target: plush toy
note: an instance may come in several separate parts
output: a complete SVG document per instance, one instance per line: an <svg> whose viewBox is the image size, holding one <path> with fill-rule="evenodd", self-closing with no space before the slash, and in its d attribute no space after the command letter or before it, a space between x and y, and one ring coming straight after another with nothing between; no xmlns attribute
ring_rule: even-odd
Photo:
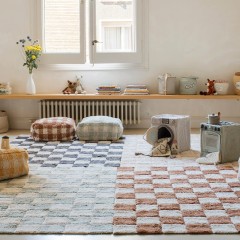
<svg viewBox="0 0 240 240"><path fill-rule="evenodd" d="M68 80L68 86L61 92L64 94L74 94L76 92L77 82L72 82Z"/></svg>
<svg viewBox="0 0 240 240"><path fill-rule="evenodd" d="M76 83L76 89L75 94L85 94L86 92L83 87L79 78L76 76L76 80L77 78ZM82 75L81 78L82 80Z"/></svg>
<svg viewBox="0 0 240 240"><path fill-rule="evenodd" d="M207 91L205 92L201 91L200 94L201 95L215 95L216 93L214 86L215 80L213 80L207 79L208 82L204 84L207 85Z"/></svg>

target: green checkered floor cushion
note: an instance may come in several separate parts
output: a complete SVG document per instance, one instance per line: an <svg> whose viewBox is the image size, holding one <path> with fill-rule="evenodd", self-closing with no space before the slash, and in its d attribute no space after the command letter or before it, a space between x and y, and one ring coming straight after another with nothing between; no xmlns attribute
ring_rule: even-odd
<svg viewBox="0 0 240 240"><path fill-rule="evenodd" d="M108 140L118 140L122 135L123 131L123 127L122 123L120 119L106 116L91 116L93 117L88 117L84 118L81 122L78 123L76 133L79 140L91 141Z"/></svg>

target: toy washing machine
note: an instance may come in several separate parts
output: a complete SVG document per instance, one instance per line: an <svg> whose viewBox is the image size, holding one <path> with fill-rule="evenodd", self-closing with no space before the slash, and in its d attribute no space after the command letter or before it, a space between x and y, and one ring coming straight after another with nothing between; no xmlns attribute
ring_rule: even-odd
<svg viewBox="0 0 240 240"><path fill-rule="evenodd" d="M148 142L153 145L155 145L153 144L159 140L157 139L165 138L169 138L169 143L172 152L178 153L189 150L190 148L190 117L186 115L185 115L160 114L162 115L156 115L151 118L151 122L152 126L151 127L147 132L145 137Z"/></svg>

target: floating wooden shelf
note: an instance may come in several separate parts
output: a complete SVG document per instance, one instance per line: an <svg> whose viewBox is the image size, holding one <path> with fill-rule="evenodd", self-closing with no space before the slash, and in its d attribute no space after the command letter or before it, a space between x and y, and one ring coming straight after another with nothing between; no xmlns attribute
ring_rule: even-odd
<svg viewBox="0 0 240 240"><path fill-rule="evenodd" d="M240 95L209 95L205 96L201 95L161 95L157 94L141 95L109 95L87 94L68 94L70 95L62 94L44 94L46 93L32 95L17 93L19 94L0 95L0 99L36 99L61 99L68 100L66 99L73 100L106 100L116 100L120 99L123 100L134 99L138 100L145 99L151 100L156 99L156 100L173 99L189 99L198 100L198 99L202 100L207 99L216 100L220 99L229 100L240 100Z"/></svg>

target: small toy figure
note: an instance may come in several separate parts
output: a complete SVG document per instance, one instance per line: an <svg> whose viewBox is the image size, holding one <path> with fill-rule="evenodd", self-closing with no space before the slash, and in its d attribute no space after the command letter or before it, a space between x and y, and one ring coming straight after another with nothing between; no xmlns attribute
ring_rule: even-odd
<svg viewBox="0 0 240 240"><path fill-rule="evenodd" d="M201 95L215 95L216 93L214 86L215 80L213 80L207 79L208 82L204 84L207 85L207 91L205 92L201 91L200 94Z"/></svg>
<svg viewBox="0 0 240 240"><path fill-rule="evenodd" d="M68 80L68 86L61 92L64 94L74 94L76 92L77 82L72 82Z"/></svg>
<svg viewBox="0 0 240 240"><path fill-rule="evenodd" d="M86 92L83 87L81 83L81 81L77 75L76 78L77 79L76 82L76 89L75 94L85 94ZM81 76L81 80L83 77L84 76Z"/></svg>

